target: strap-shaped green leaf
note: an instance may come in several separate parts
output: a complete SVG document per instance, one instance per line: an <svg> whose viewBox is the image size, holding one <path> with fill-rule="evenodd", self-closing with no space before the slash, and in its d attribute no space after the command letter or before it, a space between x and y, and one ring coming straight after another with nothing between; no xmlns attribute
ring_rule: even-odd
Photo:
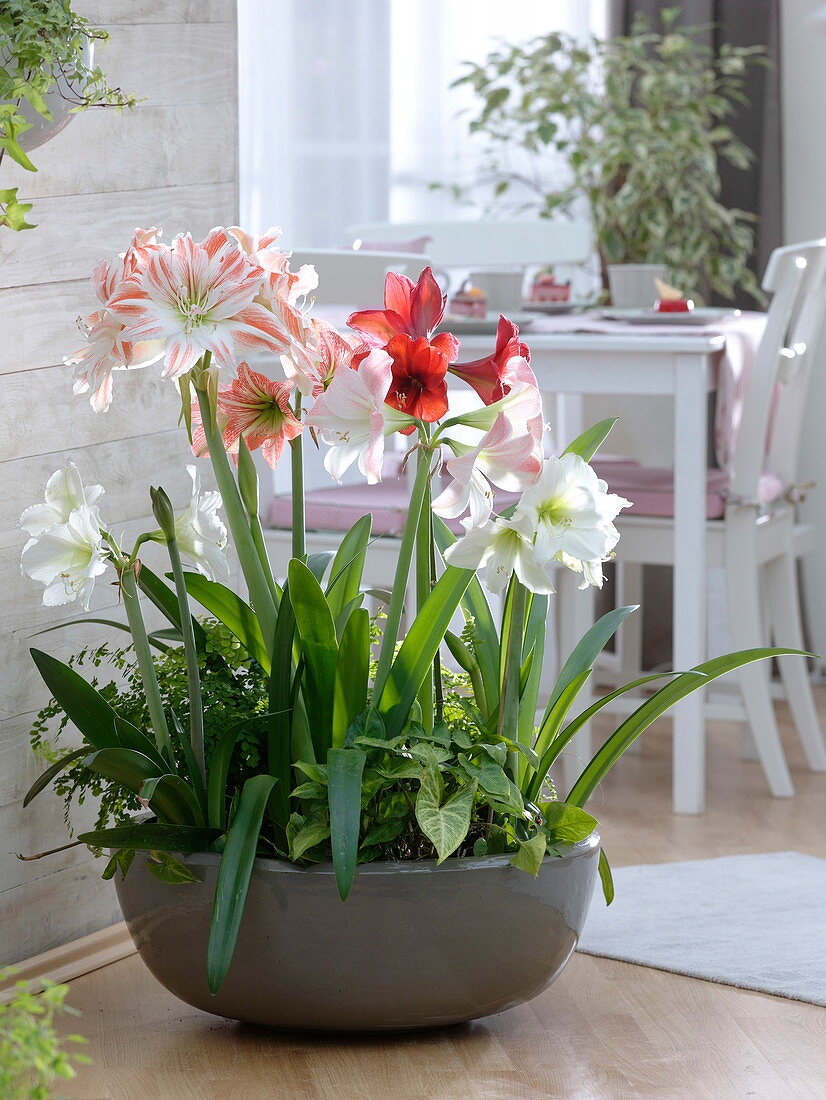
<svg viewBox="0 0 826 1100"><path fill-rule="evenodd" d="M331 847L337 887L341 900L346 900L352 886L356 872L359 836L362 777L366 760L366 752L356 748L331 748L328 754L328 801L330 813Z"/></svg>
<svg viewBox="0 0 826 1100"><path fill-rule="evenodd" d="M812 656L799 650L780 648L756 648L727 654L700 664L688 672L680 674L670 683L660 689L627 718L600 748L574 784L566 799L570 803L583 807L596 787L633 741L658 718L680 700L719 677L746 664L773 657L787 655Z"/></svg>
<svg viewBox="0 0 826 1100"><path fill-rule="evenodd" d="M421 607L394 660L377 708L384 721L388 738L398 735L406 722L420 686L430 668L452 618L473 576L474 571L448 566Z"/></svg>
<svg viewBox="0 0 826 1100"><path fill-rule="evenodd" d="M291 559L288 569L290 598L301 643L301 650L306 663L307 690L303 693L317 758L323 760L331 744L335 677L338 652L334 621L322 588L307 566L298 559Z"/></svg>
<svg viewBox="0 0 826 1100"><path fill-rule="evenodd" d="M606 905L610 905L613 901L615 896L615 889L610 864L604 851L601 847L598 862L598 870Z"/></svg>
<svg viewBox="0 0 826 1100"><path fill-rule="evenodd" d="M180 613L178 600L174 590L150 569L142 563L137 579L138 586L141 590L154 605L180 633L181 627ZM206 646L206 636L203 628L193 615L193 631L199 652L203 652Z"/></svg>
<svg viewBox="0 0 826 1100"><path fill-rule="evenodd" d="M221 621L268 674L271 667L270 656L262 634L258 619L253 609L237 594L219 582L212 581L198 573L187 572L184 576L187 592L211 614Z"/></svg>
<svg viewBox="0 0 826 1100"><path fill-rule="evenodd" d="M284 587L277 612L273 650L273 663L269 684L269 715L267 729L267 759L269 772L280 780L274 793L275 815L279 824L285 829L289 818L289 792L292 785L291 778L292 750L295 721L295 713L291 698L292 688L293 648L296 624L288 582Z"/></svg>
<svg viewBox="0 0 826 1100"><path fill-rule="evenodd" d="M156 763L148 757L136 750L120 747L111 747L102 749L87 756L84 763L89 769L121 785L136 794L140 792L142 786L147 780L158 777L158 768Z"/></svg>
<svg viewBox="0 0 826 1100"><path fill-rule="evenodd" d="M472 641L474 654L479 665L489 714L498 705L500 693L499 668L499 635L486 597L479 581L474 574L460 602ZM458 540L440 517L434 516L432 521L435 541L442 556L448 547Z"/></svg>
<svg viewBox="0 0 826 1100"><path fill-rule="evenodd" d="M90 831L80 834L78 841L96 848L152 851L156 850L184 854L209 851L221 834L221 830L152 822L148 822Z"/></svg>
<svg viewBox="0 0 826 1100"><path fill-rule="evenodd" d="M114 748L119 744L116 726L117 714L99 692L86 682L74 669L50 655L36 649L30 649L31 655L46 685L57 702L90 745L97 749Z"/></svg>
<svg viewBox="0 0 826 1100"><path fill-rule="evenodd" d="M638 608L635 604L610 611L589 628L566 660L552 691L539 728L551 727L560 728L551 718L552 712L565 692L569 708L576 696L576 691L571 694L568 690L575 681L592 668L598 656L624 619ZM547 750L550 737L546 734L538 739L534 747L540 756Z"/></svg>
<svg viewBox="0 0 826 1100"><path fill-rule="evenodd" d="M219 868L207 952L207 979L210 990L214 995L221 988L231 962L244 912L265 809L277 779L271 775L257 775L247 780L242 789L234 819L229 829Z"/></svg>
<svg viewBox="0 0 826 1100"><path fill-rule="evenodd" d="M172 824L199 826L207 825L198 799L191 787L180 777L171 773L149 779L141 785L140 796L146 798L159 820Z"/></svg>
<svg viewBox="0 0 826 1100"><path fill-rule="evenodd" d="M333 747L342 747L349 727L357 715L364 711L367 701L370 656L369 613L365 607L352 611L342 634L335 673L332 742Z"/></svg>
<svg viewBox="0 0 826 1100"><path fill-rule="evenodd" d="M128 624L114 620L92 617L86 617L77 619L65 620L55 625L36 632L33 636L38 636L77 625L84 625L93 624L102 625L125 632L131 635L131 629ZM172 648L159 639L163 637L163 632L159 631L149 635L150 644L162 652L167 652Z"/></svg>
<svg viewBox="0 0 826 1100"><path fill-rule="evenodd" d="M56 776L73 762L88 754L88 746L84 746L65 755L55 762L35 780L25 795L23 802L24 808L43 790L47 787Z"/></svg>
<svg viewBox="0 0 826 1100"><path fill-rule="evenodd" d="M597 451L609 434L618 419L616 417L603 420L589 428L568 445L563 454L573 453L578 455L587 462L591 461Z"/></svg>
<svg viewBox="0 0 826 1100"><path fill-rule="evenodd" d="M332 564L327 592L327 598L333 616L336 620L343 608L358 596L360 590L367 546L371 535L372 516L368 513L358 519L342 539Z"/></svg>

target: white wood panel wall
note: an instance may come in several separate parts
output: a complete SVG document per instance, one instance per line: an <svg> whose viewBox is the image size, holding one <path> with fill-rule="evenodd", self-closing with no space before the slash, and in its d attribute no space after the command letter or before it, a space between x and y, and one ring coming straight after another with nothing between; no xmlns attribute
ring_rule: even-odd
<svg viewBox="0 0 826 1100"><path fill-rule="evenodd" d="M63 357L80 345L74 318L95 308L87 278L94 263L124 247L135 225L157 225L170 234L186 230L202 235L213 225L237 221L237 128L235 0L76 0L78 10L109 29L113 38L97 57L113 81L144 99L131 113L96 109L74 119L61 134L37 151L38 175L27 174L6 160L0 166L0 187L16 186L37 202L32 216L39 228L20 234L0 232L0 734L0 967L107 926L119 917L113 886L100 880L101 867L82 847L36 862L20 862L13 853L43 850L65 842L61 802L46 793L24 812L21 798L38 771L26 735L47 694L31 664L27 648L34 643L63 658L83 643L105 639L104 627L71 628L31 641L33 632L78 615L78 606L49 610L41 604L42 588L20 575L19 556L23 538L16 522L23 507L38 500L48 475L72 457L88 482L106 485L105 513L119 529L142 530L149 528L148 485L162 483L179 502L189 495L184 467L189 455L183 434L176 429L177 404L173 387L148 371L116 376L115 403L108 414L94 415L86 400L71 393L71 369L60 365ZM99 583L92 608L120 619L115 588Z"/></svg>

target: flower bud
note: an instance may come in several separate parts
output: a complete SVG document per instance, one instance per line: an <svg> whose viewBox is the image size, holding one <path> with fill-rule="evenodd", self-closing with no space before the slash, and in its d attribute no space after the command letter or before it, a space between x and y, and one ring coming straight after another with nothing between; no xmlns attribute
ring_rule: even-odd
<svg viewBox="0 0 826 1100"><path fill-rule="evenodd" d="M150 491L153 513L166 540L170 541L175 539L175 517L171 501L162 487L155 488L150 486Z"/></svg>

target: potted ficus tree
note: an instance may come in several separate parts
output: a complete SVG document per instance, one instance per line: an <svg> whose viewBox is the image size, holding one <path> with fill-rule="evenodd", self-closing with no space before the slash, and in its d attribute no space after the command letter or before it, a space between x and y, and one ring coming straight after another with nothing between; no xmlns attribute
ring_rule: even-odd
<svg viewBox="0 0 826 1100"><path fill-rule="evenodd" d="M467 70L454 84L471 88L478 100L468 113L470 131L486 139L486 165L479 181L459 193L491 193L497 206L505 204L546 217L587 209L594 228L606 289L609 265L665 265L668 280L689 296L704 298L715 292L730 300L741 289L761 301L761 293L748 266L753 247L755 216L721 204L720 163L748 170L754 156L732 129L731 116L744 101L744 79L748 65L765 62L763 48L721 45L718 53L698 41L693 28L678 29L679 7L663 9L661 30L639 13L628 36L585 40L554 31L523 44L499 46L480 63L466 62ZM525 162L515 164L514 149Z"/></svg>
<svg viewBox="0 0 826 1100"><path fill-rule="evenodd" d="M202 491L195 466L191 501L176 507L161 487L150 491L157 525L127 546L106 514L101 487L84 485L78 468L59 470L20 522L30 536L21 556L24 572L45 585L45 603L89 602L95 582L110 573L120 586L132 647L115 658L123 677L102 685L98 652L84 668L31 651L60 711L82 734L82 747L58 754L28 794L27 803L53 780L68 794L103 792L101 821L78 840L104 851L133 937L147 965L168 988L193 1005L229 1017L289 1028L382 1030L446 1024L498 1011L535 995L560 971L577 943L599 870L608 900L613 888L587 799L627 747L669 706L732 668L782 650L754 650L716 658L682 674L644 677L576 714L571 709L602 648L632 607L611 612L590 629L562 667L548 700L538 698L555 569L575 569L585 585L598 583L618 538L613 519L627 502L612 494L588 464L612 423L597 424L556 457L543 456L544 419L528 346L504 317L490 356L463 364L453 335L436 334L446 303L429 269L417 281L388 274L384 308L355 313L346 336L308 313L313 271L293 272L275 237L217 228L200 244L183 234L168 244L141 230L123 255L100 265L92 280L101 307L89 320L90 343L69 359L77 366L76 386L102 411L112 399L113 369L163 360L163 375L178 386L194 454L209 457L219 491ZM325 466L337 478L354 462L370 484L380 480L385 437L405 433L415 471L393 586L383 616L372 619L364 604L371 522L368 505L334 552L306 554L302 449L309 434L326 448ZM563 798L551 779L561 751L609 698L657 678L665 681L607 740ZM294 554L284 579L274 575L267 555L252 448L273 465L291 456ZM475 390L476 408L450 415L448 374ZM249 597L228 583L222 506ZM275 380L238 360L243 348L273 352ZM169 621L164 631L148 632L142 609L146 600ZM167 567L150 567L152 544L166 549ZM500 515L492 486L513 494Z"/></svg>
<svg viewBox="0 0 826 1100"><path fill-rule="evenodd" d="M28 172L37 170L28 154L61 130L76 113L92 106L128 107L136 101L120 89L109 85L105 75L94 63L94 45L107 41L109 34L75 12L67 0L6 0L0 7L0 165L6 154ZM0 189L0 224L15 230L33 228L26 217L32 206L18 199L18 187Z"/></svg>

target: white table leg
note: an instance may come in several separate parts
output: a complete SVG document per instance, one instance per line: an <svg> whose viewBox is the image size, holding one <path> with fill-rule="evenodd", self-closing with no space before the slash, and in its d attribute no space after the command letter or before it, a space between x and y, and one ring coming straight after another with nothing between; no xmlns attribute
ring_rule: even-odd
<svg viewBox="0 0 826 1100"><path fill-rule="evenodd" d="M675 447L674 456L675 502L674 532L675 542L674 567L674 667L683 671L701 662L705 657L706 573L705 527L706 523L707 390L708 357L684 354L674 356L675 382ZM673 712L674 732L673 763L673 801L675 813L702 813L705 805L705 732L702 691L698 690L676 706Z"/></svg>

